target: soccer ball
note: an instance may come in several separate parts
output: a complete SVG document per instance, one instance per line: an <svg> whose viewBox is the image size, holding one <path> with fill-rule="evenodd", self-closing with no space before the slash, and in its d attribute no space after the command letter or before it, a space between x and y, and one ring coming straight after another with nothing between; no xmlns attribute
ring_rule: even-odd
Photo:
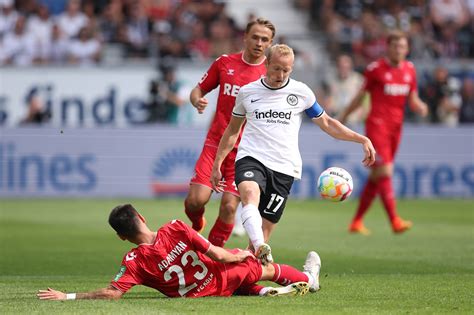
<svg viewBox="0 0 474 315"><path fill-rule="evenodd" d="M321 173L319 177L317 186L319 191L322 198L328 200L335 202L342 201L349 197L352 192L353 188L353 181L351 175L347 171L342 168L336 167L330 167Z"/></svg>

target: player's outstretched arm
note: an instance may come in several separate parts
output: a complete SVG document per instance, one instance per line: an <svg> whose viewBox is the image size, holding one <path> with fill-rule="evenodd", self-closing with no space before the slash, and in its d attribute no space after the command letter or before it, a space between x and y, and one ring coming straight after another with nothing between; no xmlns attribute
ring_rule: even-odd
<svg viewBox="0 0 474 315"><path fill-rule="evenodd" d="M366 91L364 87L362 87L353 99L349 105L340 115L337 119L343 124L345 124L349 115L362 105L362 101L365 95Z"/></svg>
<svg viewBox="0 0 474 315"><path fill-rule="evenodd" d="M219 262L228 263L242 262L243 261L249 257L254 257L252 253L249 251L245 250L241 250L238 252L234 254L225 249L211 244L211 245L206 255L212 259Z"/></svg>
<svg viewBox="0 0 474 315"><path fill-rule="evenodd" d="M427 104L420 99L417 91L414 91L410 93L409 98L409 103L410 107L414 112L422 117L426 117L428 113L428 108Z"/></svg>
<svg viewBox="0 0 474 315"><path fill-rule="evenodd" d="M194 87L196 88L193 88L190 94L190 101L192 105L196 108L199 114L203 113L208 104L208 100L204 97L206 93L198 86Z"/></svg>
<svg viewBox="0 0 474 315"><path fill-rule="evenodd" d="M371 166L375 161L375 150L369 138L366 137L350 129L337 120L332 118L325 113L320 116L312 119L314 123L318 125L320 128L331 136L337 139L342 140L356 142L362 144L364 152L364 158L362 162L365 166Z"/></svg>
<svg viewBox="0 0 474 315"><path fill-rule="evenodd" d="M243 117L232 116L230 121L220 141L218 149L214 163L211 175L211 183L215 191L220 192L224 191L223 187L222 176L220 169L223 162L225 158L234 146L238 138L240 131L245 120L245 118Z"/></svg>
<svg viewBox="0 0 474 315"><path fill-rule="evenodd" d="M37 297L41 300L63 300L86 299L120 299L123 294L121 291L111 286L91 292L77 293L66 293L50 288L46 290L38 290Z"/></svg>

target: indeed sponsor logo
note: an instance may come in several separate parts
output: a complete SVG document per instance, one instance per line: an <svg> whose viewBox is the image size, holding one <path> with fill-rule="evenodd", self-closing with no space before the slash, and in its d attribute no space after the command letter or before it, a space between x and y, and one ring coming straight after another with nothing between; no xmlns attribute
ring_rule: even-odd
<svg viewBox="0 0 474 315"><path fill-rule="evenodd" d="M97 89L87 95L81 94L64 94L60 93L58 87L53 84L45 84L31 85L25 89L24 99L33 92L37 94L44 102L45 108L52 113L54 122L62 125L79 126L90 125L103 126L107 125L111 126L116 125L119 120L131 125L145 123L149 117L147 104L145 100L134 96L124 97L124 91L120 91L117 87L113 86L103 90ZM13 105L11 100L6 96L0 95L0 124L4 124L8 122L13 111Z"/></svg>
<svg viewBox="0 0 474 315"><path fill-rule="evenodd" d="M275 119L279 118L282 119L291 120L291 118L292 112L274 111L271 108L270 110L262 112L260 112L257 110L254 112L256 120L257 119L268 119L272 118Z"/></svg>

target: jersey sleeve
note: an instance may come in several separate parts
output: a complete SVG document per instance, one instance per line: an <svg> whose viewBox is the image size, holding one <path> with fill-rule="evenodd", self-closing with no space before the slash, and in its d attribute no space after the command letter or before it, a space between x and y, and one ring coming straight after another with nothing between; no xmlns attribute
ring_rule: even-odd
<svg viewBox="0 0 474 315"><path fill-rule="evenodd" d="M232 111L232 115L238 117L245 117L246 111L245 109L243 99L244 101L244 93L241 88L236 98L234 107Z"/></svg>
<svg viewBox="0 0 474 315"><path fill-rule="evenodd" d="M179 220L175 220L177 221L173 221L173 224L177 224L186 234L191 243L196 250L203 253L207 253L211 245L211 244L208 240L191 228L186 224Z"/></svg>
<svg viewBox="0 0 474 315"><path fill-rule="evenodd" d="M374 84L375 69L377 68L378 64L378 62L373 62L367 66L363 74L364 79L362 85L362 86L366 91L370 91L373 88Z"/></svg>
<svg viewBox="0 0 474 315"><path fill-rule="evenodd" d="M312 119L312 118L316 118L321 116L324 112L324 110L317 101L316 97L314 93L308 86L304 85L305 104L305 112L308 117Z"/></svg>
<svg viewBox="0 0 474 315"><path fill-rule="evenodd" d="M119 290L123 293L125 293L129 290L136 285L140 285L142 282L138 273L136 264L134 261L126 262L126 258L124 258L120 267L119 271L110 284L115 288Z"/></svg>
<svg viewBox="0 0 474 315"><path fill-rule="evenodd" d="M303 86L303 93L305 96L304 100L305 102L305 109L307 109L311 107L316 101L316 97L313 91L305 84Z"/></svg>
<svg viewBox="0 0 474 315"><path fill-rule="evenodd" d="M219 73L219 69L220 59L223 57L220 57L214 61L208 70L203 76L199 82L198 85L203 91L207 93L214 89L219 85L220 79Z"/></svg>

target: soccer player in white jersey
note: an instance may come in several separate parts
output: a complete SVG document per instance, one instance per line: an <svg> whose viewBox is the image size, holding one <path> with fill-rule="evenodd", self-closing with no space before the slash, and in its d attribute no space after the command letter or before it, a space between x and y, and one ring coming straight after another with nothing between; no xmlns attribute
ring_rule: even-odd
<svg viewBox="0 0 474 315"><path fill-rule="evenodd" d="M265 264L273 261L270 247L267 243L271 234L282 215L293 181L301 178L302 162L298 145L298 135L304 113L310 117L314 123L331 136L337 139L356 142L362 144L364 155L363 164L368 167L375 162L375 150L370 140L366 137L353 131L327 115L318 103L312 90L305 84L290 78L294 61L294 52L288 45L273 45L268 52L266 77L252 82L241 88L237 97L230 122L221 140L213 166L211 181L214 189L219 192L223 191L224 184L220 170L223 161L232 148L245 121L247 121L237 153L235 167L235 180L243 203L242 216L243 224L257 257Z"/></svg>

